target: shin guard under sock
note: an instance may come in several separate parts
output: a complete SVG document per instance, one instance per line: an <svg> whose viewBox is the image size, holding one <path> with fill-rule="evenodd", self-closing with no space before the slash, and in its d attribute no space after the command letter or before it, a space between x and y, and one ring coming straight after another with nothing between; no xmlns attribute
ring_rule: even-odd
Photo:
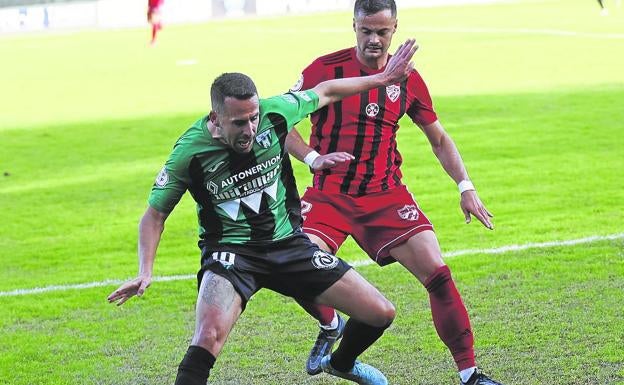
<svg viewBox="0 0 624 385"><path fill-rule="evenodd" d="M429 293L433 321L437 332L439 336L449 349L456 363L459 371L476 365L474 355L474 341L469 318L464 304L451 276L450 269L446 265L438 268L425 282L425 286Z"/></svg>
<svg viewBox="0 0 624 385"><path fill-rule="evenodd" d="M216 359L209 351L199 346L189 346L189 347L184 357L179 366L177 376L175 381L175 385L206 385L210 371L213 366Z"/></svg>
<svg viewBox="0 0 624 385"><path fill-rule="evenodd" d="M354 366L356 358L378 339L391 324L380 327L371 326L351 318L346 323L343 337L338 348L332 353L330 362L332 367L338 371L347 372Z"/></svg>

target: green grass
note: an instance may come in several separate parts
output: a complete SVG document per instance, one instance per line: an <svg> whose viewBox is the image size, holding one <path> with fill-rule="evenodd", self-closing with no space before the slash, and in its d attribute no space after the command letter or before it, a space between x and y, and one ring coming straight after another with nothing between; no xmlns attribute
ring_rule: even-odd
<svg viewBox="0 0 624 385"><path fill-rule="evenodd" d="M156 49L147 48L147 29L64 34L0 37L0 110L0 291L128 278L136 273L136 230L152 182L180 132L209 109L208 92L212 79L223 71L243 71L253 76L265 97L288 88L312 57L354 43L349 13L220 22L187 26L167 26ZM487 231L476 223L464 225L455 187L436 161L423 134L404 119L398 142L404 158L404 179L434 224L444 252L623 233L624 225L624 107L624 8L600 18L597 3L583 0L526 1L509 4L400 10L398 40L414 35L422 45L415 62L430 86L440 118L458 146L483 200L495 216L496 231ZM574 246L512 252L493 256L469 255L448 259L473 321L479 364L507 384L624 384L624 325L621 302L624 297L624 244L621 239ZM0 298L0 385L77 384L170 384L193 331L195 291L194 280L154 283L145 297L118 308L106 304L105 297L115 286ZM302 368L317 327L292 300L264 291L253 298L218 359L211 384L346 384L324 376L308 377ZM385 371L392 384L456 384L453 362L432 326L425 290L398 265L381 269L371 266L358 269L396 304L399 316L389 331L363 357ZM194 207L186 196L168 221L155 266L155 275L193 274L198 266ZM365 259L353 242L348 242L339 254L350 262ZM301 190L310 182L305 166L295 165ZM197 66L176 66L177 60L197 59ZM556 31L576 31L577 35L556 35Z"/></svg>

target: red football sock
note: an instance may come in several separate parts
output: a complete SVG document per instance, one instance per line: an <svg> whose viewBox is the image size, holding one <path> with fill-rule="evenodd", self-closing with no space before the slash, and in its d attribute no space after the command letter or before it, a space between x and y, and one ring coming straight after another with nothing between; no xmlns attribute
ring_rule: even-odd
<svg viewBox="0 0 624 385"><path fill-rule="evenodd" d="M151 41L154 42L155 42L157 33L159 29L159 27L157 23L156 23L152 25L152 32L151 37L152 35Z"/></svg>
<svg viewBox="0 0 624 385"><path fill-rule="evenodd" d="M441 266L424 282L429 294L432 314L435 327L439 336L449 349L460 371L464 369L476 366L474 354L474 341L469 318L464 304L451 276L450 269L446 266Z"/></svg>
<svg viewBox="0 0 624 385"><path fill-rule="evenodd" d="M324 305L320 305L315 303L303 300L297 299L296 300L300 305L300 306L313 317L318 320L321 325L330 325L333 319L336 311L332 308Z"/></svg>

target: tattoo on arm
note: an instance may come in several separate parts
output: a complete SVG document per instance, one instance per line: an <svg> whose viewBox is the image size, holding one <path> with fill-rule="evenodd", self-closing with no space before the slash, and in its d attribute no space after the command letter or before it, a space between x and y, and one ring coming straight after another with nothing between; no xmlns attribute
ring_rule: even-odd
<svg viewBox="0 0 624 385"><path fill-rule="evenodd" d="M230 282L226 279L210 271L208 271L203 278L203 281L201 285L201 300L206 304L210 306L214 306L226 312L230 310L234 302L236 296L238 295Z"/></svg>

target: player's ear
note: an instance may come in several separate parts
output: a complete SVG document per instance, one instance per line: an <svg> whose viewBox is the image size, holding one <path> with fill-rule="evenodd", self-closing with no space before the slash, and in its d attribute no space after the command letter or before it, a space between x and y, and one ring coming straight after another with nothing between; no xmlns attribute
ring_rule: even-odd
<svg viewBox="0 0 624 385"><path fill-rule="evenodd" d="M356 21L354 16L353 21L353 25L352 23L353 27L353 31L356 32Z"/></svg>
<svg viewBox="0 0 624 385"><path fill-rule="evenodd" d="M397 20L396 18L395 23L393 27L393 33L396 32L398 25L398 18Z"/></svg>
<svg viewBox="0 0 624 385"><path fill-rule="evenodd" d="M209 114L209 118L210 122L214 124L214 125L218 125L218 118L217 114L213 109Z"/></svg>

